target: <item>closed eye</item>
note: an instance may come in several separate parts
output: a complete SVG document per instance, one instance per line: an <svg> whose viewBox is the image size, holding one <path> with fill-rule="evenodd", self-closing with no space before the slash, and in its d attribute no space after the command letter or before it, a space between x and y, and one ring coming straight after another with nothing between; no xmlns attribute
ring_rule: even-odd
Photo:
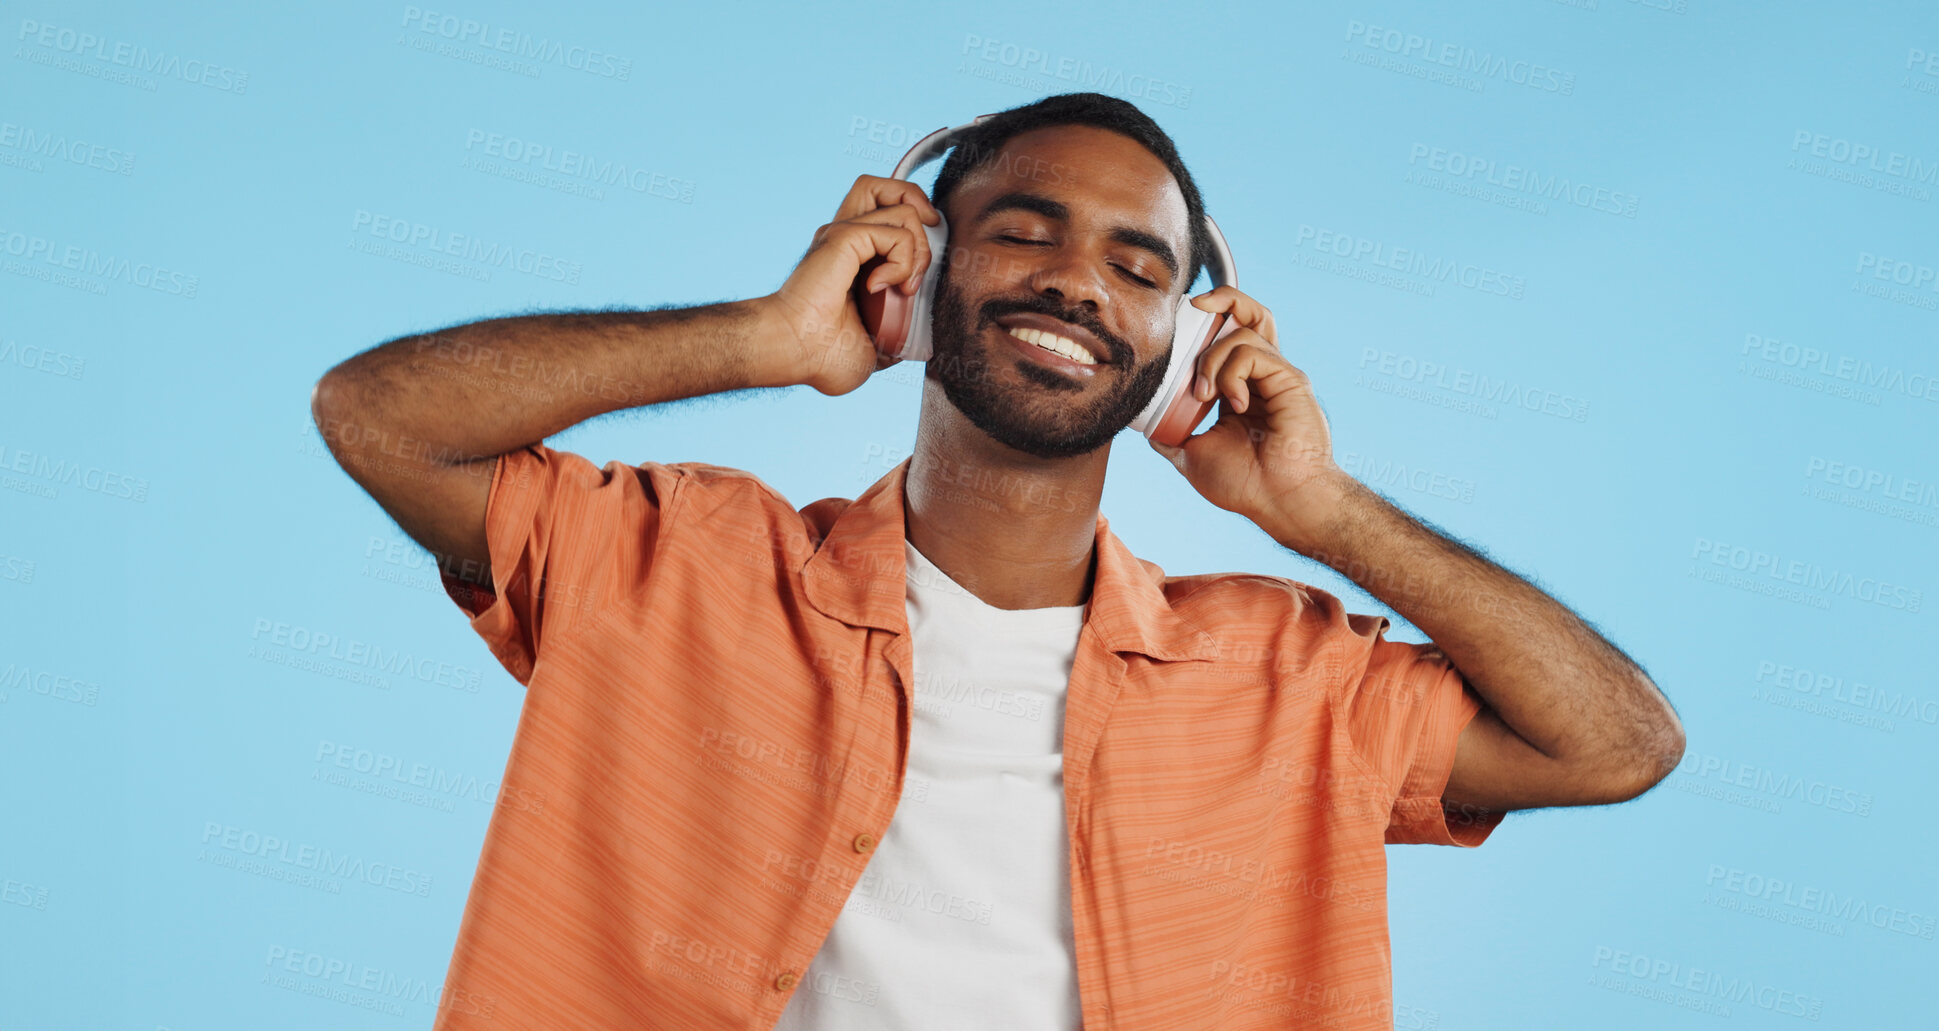
<svg viewBox="0 0 1939 1031"><path fill-rule="evenodd" d="M1152 288L1156 286L1154 281L1138 275L1120 266L1115 266L1129 279L1143 287ZM1002 235L997 238L1002 241L1024 244L1050 245L1051 241L1023 238L1011 235Z"/></svg>

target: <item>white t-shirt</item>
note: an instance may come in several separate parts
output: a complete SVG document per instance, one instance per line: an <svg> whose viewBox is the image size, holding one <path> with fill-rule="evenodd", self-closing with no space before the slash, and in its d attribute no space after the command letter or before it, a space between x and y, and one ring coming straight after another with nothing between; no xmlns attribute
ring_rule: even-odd
<svg viewBox="0 0 1939 1031"><path fill-rule="evenodd" d="M892 819L842 912L785 1008L775 1031L986 1031L1070 1031L1079 1027L1061 755L1066 692L1086 605L1006 611L989 606L951 580L905 540L908 623L913 637L914 706L905 790Z"/></svg>

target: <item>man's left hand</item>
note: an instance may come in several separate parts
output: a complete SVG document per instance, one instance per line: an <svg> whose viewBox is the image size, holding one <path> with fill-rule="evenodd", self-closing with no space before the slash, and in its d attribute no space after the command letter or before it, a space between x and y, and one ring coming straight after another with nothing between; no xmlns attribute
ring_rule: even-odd
<svg viewBox="0 0 1939 1031"><path fill-rule="evenodd" d="M1339 507L1347 475L1333 462L1328 425L1306 375L1280 353L1272 312L1233 286L1220 286L1190 302L1201 310L1227 313L1240 328L1214 343L1199 357L1192 391L1198 399L1221 398L1215 424L1175 448L1151 442L1151 446L1170 460L1200 494L1217 507L1243 515L1290 548L1318 539Z"/></svg>

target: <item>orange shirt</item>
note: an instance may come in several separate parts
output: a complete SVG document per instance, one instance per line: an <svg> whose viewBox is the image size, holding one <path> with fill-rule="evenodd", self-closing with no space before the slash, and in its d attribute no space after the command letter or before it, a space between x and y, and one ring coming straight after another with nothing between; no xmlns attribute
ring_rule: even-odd
<svg viewBox="0 0 1939 1031"><path fill-rule="evenodd" d="M798 509L750 472L699 462L604 465L538 444L499 458L486 516L495 593L446 577L444 586L527 694L452 956L435 1029L772 1029L793 991L827 991L860 1002L868 986L801 980L902 800L924 786L904 773L913 677L904 603L904 461L854 499L827 498ZM1386 618L1347 613L1334 595L1282 577L1227 573L1172 577L1128 551L1099 515L1094 586L1067 690L1063 758L1077 971L1085 1029L1392 1028L1384 843L1481 844L1502 814L1450 819L1440 803L1460 731L1482 704L1437 648L1385 641ZM919 890L871 903L944 910L962 901Z"/></svg>

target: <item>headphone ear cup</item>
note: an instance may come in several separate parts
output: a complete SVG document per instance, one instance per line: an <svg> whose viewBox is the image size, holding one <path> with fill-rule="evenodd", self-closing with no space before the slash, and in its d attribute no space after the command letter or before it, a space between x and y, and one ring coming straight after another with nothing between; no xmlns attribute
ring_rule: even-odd
<svg viewBox="0 0 1939 1031"><path fill-rule="evenodd" d="M1181 299L1176 319L1171 359L1159 391L1147 408L1131 425L1153 441L1168 446L1181 446L1216 403L1218 399L1198 400L1191 391L1199 359L1215 340L1224 337L1235 325L1226 313L1207 312L1191 304L1189 295Z"/></svg>
<svg viewBox="0 0 1939 1031"><path fill-rule="evenodd" d="M899 360L910 321L910 301L894 285L872 294L865 289L869 276L887 260L879 255L861 266L851 290L863 327L883 358Z"/></svg>
<svg viewBox="0 0 1939 1031"><path fill-rule="evenodd" d="M931 259L915 295L905 295L896 284L872 294L864 290L868 277L875 269L886 263L886 257L878 255L863 264L851 289L863 326L880 355L891 364L904 360L926 361L932 353L930 323L943 254L947 245L947 227L945 222L939 226L923 226L930 246Z"/></svg>
<svg viewBox="0 0 1939 1031"><path fill-rule="evenodd" d="M909 297L908 327L899 358L914 361L926 361L933 355L932 336L932 324L935 301L938 294L941 272L946 259L949 236L947 222L939 213L939 224L935 226L923 226L930 250L930 259L917 292Z"/></svg>

